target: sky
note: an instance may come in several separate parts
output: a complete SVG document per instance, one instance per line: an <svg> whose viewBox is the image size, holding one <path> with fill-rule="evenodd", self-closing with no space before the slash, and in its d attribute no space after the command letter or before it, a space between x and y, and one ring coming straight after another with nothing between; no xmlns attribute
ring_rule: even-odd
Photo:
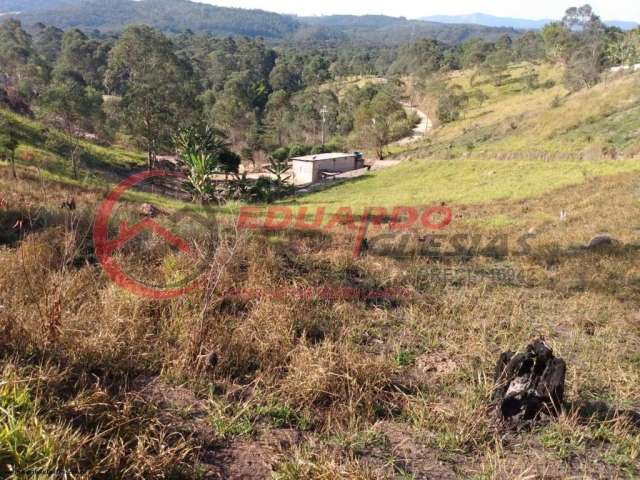
<svg viewBox="0 0 640 480"><path fill-rule="evenodd" d="M537 0L533 2L523 2L516 0L448 0L444 1L412 0L324 0L317 1L300 0L197 0L203 2L221 6L247 8L257 8L270 11L300 15L361 14L383 14L393 16L404 16L408 18L416 18L433 15L459 15L479 12L499 16L533 19L560 19L568 6L577 6L589 2L600 17L606 20L620 20L640 22L640 0L579 0L574 3L569 0L562 1L554 0Z"/></svg>

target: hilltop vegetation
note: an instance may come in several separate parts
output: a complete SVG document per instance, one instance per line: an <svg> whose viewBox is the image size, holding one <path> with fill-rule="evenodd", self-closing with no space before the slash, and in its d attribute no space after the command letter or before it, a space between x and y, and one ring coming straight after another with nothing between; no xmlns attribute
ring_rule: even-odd
<svg viewBox="0 0 640 480"><path fill-rule="evenodd" d="M179 33L189 31L217 36L242 35L277 40L292 39L297 42L300 38L314 39L333 44L346 41L369 45L397 45L420 38L432 38L444 42L459 42L472 38L495 39L505 33L517 35L513 29L495 29L478 26L446 26L434 23L382 16L356 17L352 16L302 17L277 14L263 11L220 7L183 0L118 0L107 2L92 0L84 0L61 5L52 4L50 8L29 8L33 10L19 17L25 24L32 25L39 22L65 29L76 28L91 31L95 29L105 33L122 31L128 25L143 23L157 28L166 33ZM6 11L22 11L18 8Z"/></svg>

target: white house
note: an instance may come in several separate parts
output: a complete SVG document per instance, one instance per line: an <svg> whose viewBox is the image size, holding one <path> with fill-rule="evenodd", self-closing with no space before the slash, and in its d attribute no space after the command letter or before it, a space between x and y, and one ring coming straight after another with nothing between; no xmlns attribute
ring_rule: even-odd
<svg viewBox="0 0 640 480"><path fill-rule="evenodd" d="M636 64L634 65L624 65L612 67L610 69L611 72L615 73L623 71L633 71L635 72L640 71L640 64Z"/></svg>
<svg viewBox="0 0 640 480"><path fill-rule="evenodd" d="M324 178L329 178L338 174L362 168L364 167L364 160L360 153L326 153L324 154L310 155L299 157L295 157L291 159L292 164L293 180L295 184L299 185L316 183Z"/></svg>

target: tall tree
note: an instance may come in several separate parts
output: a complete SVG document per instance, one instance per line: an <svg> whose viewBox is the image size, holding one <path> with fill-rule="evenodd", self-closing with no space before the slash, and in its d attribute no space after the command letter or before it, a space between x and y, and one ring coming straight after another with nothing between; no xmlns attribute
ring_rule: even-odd
<svg viewBox="0 0 640 480"><path fill-rule="evenodd" d="M59 57L56 64L56 70L67 71L71 70L75 71L81 75L86 83L95 87L100 87L102 84L102 71L107 59L107 46L98 41L90 39L81 31L77 29L73 29L64 33Z"/></svg>
<svg viewBox="0 0 640 480"><path fill-rule="evenodd" d="M600 74L604 67L606 60L607 29L600 19L594 12L590 5L585 5L581 7L572 7L567 10L562 23L571 34L571 52L565 74L565 85L572 90L577 90L584 87L588 88L596 84L600 78Z"/></svg>
<svg viewBox="0 0 640 480"><path fill-rule="evenodd" d="M356 131L360 141L367 146L375 149L378 158L382 160L387 146L392 141L402 135L408 128L406 113L400 104L383 92L379 92L370 103L362 106L356 114Z"/></svg>
<svg viewBox="0 0 640 480"><path fill-rule="evenodd" d="M56 73L54 80L44 93L41 99L41 105L52 121L61 124L71 148L70 154L73 170L74 178L78 178L78 159L80 147L77 129L90 127L101 111L102 97L96 90L87 86L82 77L75 72L69 71Z"/></svg>
<svg viewBox="0 0 640 480"><path fill-rule="evenodd" d="M47 75L46 65L34 51L31 37L22 27L21 23L14 19L9 19L0 24L0 84L11 84L25 99L30 99L38 93L42 86Z"/></svg>
<svg viewBox="0 0 640 480"><path fill-rule="evenodd" d="M110 91L123 96L121 104L128 128L147 152L149 170L153 168L158 152L171 145L171 135L179 123L188 121L199 115L198 107L195 103L197 88L187 66L176 56L172 42L157 30L147 26L133 26L126 29L110 53L108 68L106 75L106 83Z"/></svg>
<svg viewBox="0 0 640 480"><path fill-rule="evenodd" d="M50 26L46 26L42 24L38 24L34 27L36 31L33 38L33 46L36 52L47 62L51 65L55 64L61 52L64 33L64 31L56 27Z"/></svg>
<svg viewBox="0 0 640 480"><path fill-rule="evenodd" d="M0 148L4 149L8 154L9 159L11 166L13 179L17 178L15 159L15 152L19 145L16 131L14 125L6 119L0 119Z"/></svg>
<svg viewBox="0 0 640 480"><path fill-rule="evenodd" d="M570 31L562 22L553 22L545 26L541 31L546 56L551 61L557 63L565 63L568 57L570 46L571 36Z"/></svg>

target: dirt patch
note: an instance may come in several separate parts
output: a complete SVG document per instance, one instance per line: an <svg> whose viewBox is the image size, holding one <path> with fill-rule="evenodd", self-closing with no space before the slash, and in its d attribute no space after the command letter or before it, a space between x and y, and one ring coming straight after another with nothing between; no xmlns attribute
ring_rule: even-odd
<svg viewBox="0 0 640 480"><path fill-rule="evenodd" d="M395 476L395 471L404 471L416 480L437 480L457 479L456 475L452 468L444 462L440 461L437 455L437 451L419 442L407 431L408 426L388 421L377 422L374 429L384 436L388 445L388 451L393 459L391 466L381 449L374 449L363 457L363 462L368 464L377 469L386 464L386 468L390 469L391 479Z"/></svg>
<svg viewBox="0 0 640 480"><path fill-rule="evenodd" d="M451 357L449 353L442 351L434 351L422 355L416 358L414 372L415 375L423 376L437 374L448 374L454 372L458 367L454 360Z"/></svg>
<svg viewBox="0 0 640 480"><path fill-rule="evenodd" d="M206 452L202 459L201 469L205 480L221 479L230 480L266 480L272 477L273 470L266 450L259 443L247 441L248 442L237 442L226 448L216 451Z"/></svg>

